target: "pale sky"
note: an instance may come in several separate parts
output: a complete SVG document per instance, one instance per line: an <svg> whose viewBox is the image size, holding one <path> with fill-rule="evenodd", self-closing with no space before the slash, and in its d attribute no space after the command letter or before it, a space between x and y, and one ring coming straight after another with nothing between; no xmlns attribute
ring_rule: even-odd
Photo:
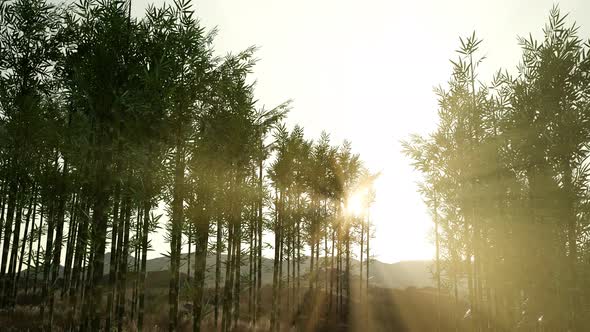
<svg viewBox="0 0 590 332"><path fill-rule="evenodd" d="M544 0L459 1L311 0L284 1L274 0L193 0L197 14L205 27L220 29L214 45L218 53L237 52L251 45L260 46L256 57L260 59L252 76L257 80L256 95L261 105L272 107L288 99L293 99L293 108L287 120L288 126L303 125L307 138L318 138L322 130L329 132L335 144L347 139L372 171L381 171L382 175L377 184L377 200L372 209L372 221L376 226L376 236L371 245L378 260L391 263L402 260L430 259L435 252L429 238L432 227L425 205L416 190L416 183L421 177L412 170L409 160L401 154L400 140L407 138L411 133L427 134L436 127L437 99L432 91L434 86L444 85L451 73L450 59L455 58L460 36L470 35L474 31L483 40L482 49L487 58L482 67L482 79L487 80L498 68L505 68L514 73L521 54L515 37L530 34L540 37L553 2ZM582 39L590 37L590 0L560 1L561 13L570 13L570 22L578 22ZM158 4L163 1L133 0L134 14L141 15L148 3ZM155 255L168 250L168 246L154 237Z"/></svg>

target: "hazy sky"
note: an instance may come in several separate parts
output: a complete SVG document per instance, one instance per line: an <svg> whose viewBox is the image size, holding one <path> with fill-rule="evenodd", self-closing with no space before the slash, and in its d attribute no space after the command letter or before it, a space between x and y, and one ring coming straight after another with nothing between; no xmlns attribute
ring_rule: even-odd
<svg viewBox="0 0 590 332"><path fill-rule="evenodd" d="M505 68L514 73L521 54L515 37L530 34L540 37L553 2L544 0L458 1L388 1L366 0L360 1L294 0L290 1L268 0L193 0L197 14L206 28L218 27L219 33L214 44L218 53L237 52L251 45L260 46L257 56L260 60L253 75L257 82L256 95L261 103L270 107L293 98L293 109L287 120L288 125L301 124L308 138L317 138L323 129L330 133L335 144L347 138L371 170L383 172L377 186L377 201L373 207L372 218L377 227L376 238L371 244L378 259L387 262L431 258L434 251L430 243L431 221L414 184L420 179L401 152L400 141L412 133L427 134L436 127L437 102L432 88L444 84L452 73L449 59L455 58L460 36L465 36L474 31L483 40L482 49L487 58L481 69L484 81L498 68ZM561 12L570 13L569 22L581 24L580 35L584 40L590 38L590 0L560 1ZM133 0L134 13L140 16L148 3L160 4L164 1ZM167 245L154 238L155 254L167 251Z"/></svg>

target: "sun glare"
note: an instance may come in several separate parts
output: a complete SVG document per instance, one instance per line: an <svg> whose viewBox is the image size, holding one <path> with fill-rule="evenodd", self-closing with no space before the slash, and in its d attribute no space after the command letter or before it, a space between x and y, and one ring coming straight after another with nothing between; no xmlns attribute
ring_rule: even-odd
<svg viewBox="0 0 590 332"><path fill-rule="evenodd" d="M367 194L363 191L357 191L350 195L350 196L347 203L346 210L347 214L353 216L361 216L365 207L364 200L365 202L365 194Z"/></svg>

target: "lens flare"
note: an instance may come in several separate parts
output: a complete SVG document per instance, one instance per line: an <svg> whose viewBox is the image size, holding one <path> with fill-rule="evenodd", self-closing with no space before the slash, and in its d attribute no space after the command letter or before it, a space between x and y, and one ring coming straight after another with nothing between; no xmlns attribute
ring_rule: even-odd
<svg viewBox="0 0 590 332"><path fill-rule="evenodd" d="M366 191L356 191L350 195L347 202L346 211L347 214L353 216L361 216L365 207L365 203Z"/></svg>

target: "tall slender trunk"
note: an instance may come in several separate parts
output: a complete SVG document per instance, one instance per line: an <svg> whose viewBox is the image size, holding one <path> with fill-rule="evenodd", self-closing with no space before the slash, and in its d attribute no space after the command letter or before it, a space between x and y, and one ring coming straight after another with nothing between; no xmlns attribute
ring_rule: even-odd
<svg viewBox="0 0 590 332"><path fill-rule="evenodd" d="M328 259L328 226L329 225L325 224L324 229L324 258L322 264L324 271L324 288L327 293L328 287L328 275L329 273L327 265Z"/></svg>
<svg viewBox="0 0 590 332"><path fill-rule="evenodd" d="M334 273L334 261L335 241L335 228L333 228L332 231L332 236L331 241L332 243L331 248L330 273L329 304L329 311L331 310L333 301L333 296Z"/></svg>
<svg viewBox="0 0 590 332"><path fill-rule="evenodd" d="M37 236L37 245L35 261L35 270L33 278L33 293L37 292L36 291L38 278L40 272L39 268L41 267L40 261L41 243L41 239L43 231L43 227L44 211L45 206L43 203L41 206L40 215L40 219Z"/></svg>
<svg viewBox="0 0 590 332"><path fill-rule="evenodd" d="M103 285L101 281L103 274L107 227L107 212L109 200L110 185L107 183L101 183L98 187L95 195L92 218L92 244L91 249L92 261L91 268L90 293L87 298L90 311L90 321L92 330L101 330L101 325L103 294ZM109 157L103 156L98 158L99 162L97 178L102 182L110 177L107 170L107 161Z"/></svg>
<svg viewBox="0 0 590 332"><path fill-rule="evenodd" d="M85 196L89 199L89 206L92 210L89 244L89 257L85 278L82 283L85 287L81 297L83 302L81 328L100 331L103 305L103 285L101 281L103 276L104 260L108 222L108 213L109 199L112 188L111 177L111 165L113 157L113 139L111 135L113 128L109 122L102 118L98 118L91 123L90 140L93 152L89 156L88 172L89 178L93 179L89 185L89 195ZM113 110L112 100L108 98L98 105L102 112L108 113Z"/></svg>
<svg viewBox="0 0 590 332"><path fill-rule="evenodd" d="M84 264L83 275L80 282L81 288L80 301L82 305L80 317L81 322L80 329L90 329L91 320L91 300L87 299L92 296L93 278L93 266L94 256L92 240L92 236L89 237L89 245L83 252L83 260ZM89 234L92 235L94 226L90 224Z"/></svg>
<svg viewBox="0 0 590 332"><path fill-rule="evenodd" d="M137 310L138 305L139 291L139 281L137 277L139 273L141 261L140 255L141 251L140 247L136 242L134 246L134 252L133 275L135 276L133 279L132 302L131 300L130 318L131 320L135 319L135 315ZM138 206L137 211L137 217L135 225L135 235L136 239L142 238L141 215L142 217L141 206Z"/></svg>
<svg viewBox="0 0 590 332"><path fill-rule="evenodd" d="M221 216L217 216L217 220L216 231L217 234L216 239L216 253L215 276L215 283L214 306L214 315L215 327L217 328L218 324L219 310L219 301L220 297L219 295L220 289L221 267L222 238L223 232Z"/></svg>
<svg viewBox="0 0 590 332"><path fill-rule="evenodd" d="M440 254L439 222L438 217L438 205L437 194L438 193L434 192L433 203L434 203L433 210L434 221L435 227L434 231L435 235L435 244L436 278L437 286L436 307L436 328L439 332L441 328L441 277Z"/></svg>
<svg viewBox="0 0 590 332"><path fill-rule="evenodd" d="M367 229L366 252L366 293L367 302L368 304L370 300L369 296L370 296L369 282L370 278L370 247L371 229L370 214L370 210L371 209L367 208ZM369 305L366 306L367 314L366 318L368 322L369 316Z"/></svg>
<svg viewBox="0 0 590 332"><path fill-rule="evenodd" d="M565 199L565 214L567 225L567 235L568 249L567 264L570 286L569 294L571 306L569 321L569 328L572 330L577 330L580 328L579 323L580 320L578 316L580 303L579 297L578 278L576 268L578 259L577 236L577 223L574 206L575 198L575 194L573 190L572 175L571 166L566 156L562 162L563 174L563 188Z"/></svg>
<svg viewBox="0 0 590 332"><path fill-rule="evenodd" d="M56 232L53 250L52 269L52 279L53 284L50 290L50 309L50 315L49 324L53 325L53 315L55 303L55 292L57 289L56 281L58 280L60 267L62 247L63 245L63 230L65 219L65 208L67 197L68 188L67 187L68 163L65 159L60 181L59 198L57 213L56 228Z"/></svg>
<svg viewBox="0 0 590 332"><path fill-rule="evenodd" d="M263 182L263 158L260 158L258 162L258 204L257 233L258 231L257 238L258 242L257 249L257 259L258 257L257 269L256 300L255 316L257 319L260 315L262 306L261 299L262 273L262 246L263 224L264 217L263 214L264 197Z"/></svg>
<svg viewBox="0 0 590 332"><path fill-rule="evenodd" d="M250 286L252 293L252 302L250 310L251 317L250 324L251 330L256 324L257 314L256 310L257 304L257 286L258 256L258 213L257 201L253 202L253 218L251 228L252 226L252 246L251 250L252 260L251 282Z"/></svg>
<svg viewBox="0 0 590 332"><path fill-rule="evenodd" d="M72 276L72 280L69 291L69 301L71 309L70 313L70 323L73 327L76 315L78 302L78 294L81 297L83 286L81 288L81 279L84 273L83 268L83 263L87 245L88 233L88 224L89 220L88 211L88 204L86 196L86 190L83 190L83 199L80 205L80 210L77 214L79 215L78 229L77 231L78 235L76 241L73 260Z"/></svg>
<svg viewBox="0 0 590 332"><path fill-rule="evenodd" d="M342 265L342 225L340 224L338 225L337 244L337 276L336 280L337 286L337 312L341 314L342 310L342 292L343 288Z"/></svg>
<svg viewBox="0 0 590 332"><path fill-rule="evenodd" d="M188 242L188 246L187 265L187 280L190 285L191 273L191 248L193 240L192 227L191 225L188 225L188 236L187 234Z"/></svg>
<svg viewBox="0 0 590 332"><path fill-rule="evenodd" d="M40 310L41 318L45 325L45 310L48 305L49 297L48 299L50 284L51 260L52 260L53 242L55 226L55 216L54 211L55 209L53 201L49 201L49 209L47 219L47 228L46 241L43 264L42 294L41 295L43 304L41 305Z"/></svg>
<svg viewBox="0 0 590 332"><path fill-rule="evenodd" d="M36 202L33 206L32 218L31 233L29 236L29 241L27 258L27 262L26 264L27 268L25 276L25 284L24 288L25 294L28 294L29 286L30 273L32 268L31 263L31 261L33 253L32 248L35 231L36 209L37 205ZM40 232L40 229L36 230Z"/></svg>
<svg viewBox="0 0 590 332"><path fill-rule="evenodd" d="M359 276L359 298L362 305L363 301L363 295L362 291L363 285L363 261L364 251L363 253L364 245L364 241L365 223L363 219L361 222L360 247L359 260L360 273Z"/></svg>
<svg viewBox="0 0 590 332"><path fill-rule="evenodd" d="M292 234L291 225L290 223L285 226L287 228L286 243L286 247L284 255L286 256L287 271L286 276L286 283L285 290L286 288L287 300L286 311L289 315L291 306L290 287L290 261L291 263L290 254L291 249L292 251L291 244L291 240Z"/></svg>
<svg viewBox="0 0 590 332"><path fill-rule="evenodd" d="M292 225L292 244L293 248L291 249L292 259L292 294L293 309L291 314L294 314L298 305L297 299L296 286L296 249L296 242L297 234L295 231L297 226L296 225L296 221Z"/></svg>
<svg viewBox="0 0 590 332"><path fill-rule="evenodd" d="M222 331L228 331L231 320L231 299L233 279L232 280L233 272L234 248L233 241L234 237L233 233L234 229L234 225L233 216L230 216L228 222L228 239L227 241L228 245L226 262L225 277L223 293L222 316ZM233 205L230 201L230 210Z"/></svg>
<svg viewBox="0 0 590 332"><path fill-rule="evenodd" d="M18 179L14 178L10 180L9 187L8 199L7 218L6 222L4 226L4 239L2 251L2 259L0 265L0 277L2 285L1 294L2 298L0 301L0 307L4 307L6 305L7 297L5 294L5 290L7 289L8 285L7 286L8 277L6 277L6 270L8 263L8 256L10 248L10 238L12 234L12 229L14 220L14 216L16 208L18 188L17 180Z"/></svg>
<svg viewBox="0 0 590 332"><path fill-rule="evenodd" d="M60 296L63 299L65 295L70 286L71 278L72 262L74 250L74 246L76 237L76 231L77 229L76 224L77 220L75 211L77 207L77 202L79 195L73 194L71 203L69 217L70 215L69 222L67 239L66 250L66 257L64 269L63 283Z"/></svg>
<svg viewBox="0 0 590 332"><path fill-rule="evenodd" d="M296 282L296 301L299 306L300 303L300 296L301 290L300 292L301 268L301 222L302 222L300 218L298 218L297 221L297 261L296 265L297 269L296 276L297 281ZM299 194L297 196L297 210L299 211L300 207Z"/></svg>
<svg viewBox="0 0 590 332"><path fill-rule="evenodd" d="M113 303L115 295L115 286L117 282L117 278L116 278L118 263L117 265L118 245L117 241L119 234L119 217L120 191L121 191L120 182L116 182L113 200L113 216L111 234L111 249L109 263L109 286L107 298L107 305L106 330L111 331L111 322L113 314Z"/></svg>
<svg viewBox="0 0 590 332"><path fill-rule="evenodd" d="M137 323L137 328L139 332L143 331L143 327L145 304L145 286L146 274L147 260L148 238L150 219L150 212L151 208L150 197L144 201L144 205L143 212L144 213L143 220L141 236L141 271L139 277L139 303ZM148 180L148 188L151 188L151 180ZM151 191L149 190L146 192L151 193Z"/></svg>
<svg viewBox="0 0 590 332"><path fill-rule="evenodd" d="M202 220L196 220L197 223L196 228L195 259L194 285L195 289L193 301L193 332L199 332L201 329L201 325L203 306L203 297L205 285L205 276L208 241L210 222L210 217L209 213L205 213Z"/></svg>
<svg viewBox="0 0 590 332"><path fill-rule="evenodd" d="M5 213L7 200L6 194L7 186L8 179L4 179L2 183L0 191L0 244L2 243L3 237L3 233L5 217Z"/></svg>
<svg viewBox="0 0 590 332"><path fill-rule="evenodd" d="M175 155L174 186L173 192L172 213L171 245L170 268L169 306L169 332L177 331L178 321L179 289L179 267L180 251L182 230L184 195L184 178L185 168L183 155L184 151L181 132L179 123L179 128L177 134L177 138Z"/></svg>
<svg viewBox="0 0 590 332"><path fill-rule="evenodd" d="M315 233L313 230L314 226L312 221L312 225L311 230L312 231L310 245L311 253L310 258L309 279L309 288L312 289L314 284L313 283L314 268L315 250Z"/></svg>
<svg viewBox="0 0 590 332"><path fill-rule="evenodd" d="M20 229L22 222L22 212L24 208L23 205L25 204L24 199L24 190L22 190L18 198L17 207L13 237L11 253L10 257L9 266L8 276L9 280L7 286L3 291L7 304L11 307L15 307L15 298L13 295L16 291L17 286L15 283L16 276L17 260L19 246L20 236Z"/></svg>
<svg viewBox="0 0 590 332"><path fill-rule="evenodd" d="M240 310L241 286L241 240L242 235L241 212L241 207L237 204L235 202L237 211L235 212L236 220L236 226L234 235L235 241L234 248L235 246L235 266L234 270L235 274L234 281L234 291L233 295L234 305L233 314L234 330L236 327L238 322Z"/></svg>
<svg viewBox="0 0 590 332"><path fill-rule="evenodd" d="M324 260L322 263L322 265L324 269L324 289L327 293L328 289L328 275L329 271L328 270L328 225L327 222L324 226Z"/></svg>
<svg viewBox="0 0 590 332"><path fill-rule="evenodd" d="M118 296L117 313L117 329L119 332L123 331L123 324L125 316L125 311L127 283L129 248L129 242L131 222L131 214L132 204L129 195L131 194L126 191L122 208L124 211L124 219L122 217L124 233L121 239L123 243L121 255L119 258L119 266L118 270L119 276L119 283L117 292Z"/></svg>
<svg viewBox="0 0 590 332"><path fill-rule="evenodd" d="M253 304L253 286L255 281L253 277L253 271L255 270L254 261L254 254L255 248L253 247L254 239L254 224L256 219L254 210L256 206L253 204L249 212L248 219L249 223L248 224L248 287L248 322L251 328L253 316L252 312Z"/></svg>
<svg viewBox="0 0 590 332"><path fill-rule="evenodd" d="M28 232L29 228L29 225L32 215L34 219L34 212L36 205L36 199L37 195L36 188L33 188L33 191L27 212L27 215L25 219L25 227L24 231L23 238L19 260L19 265L17 274L14 288L13 296L16 300L17 295L17 291L23 263L25 255L25 247L27 247L27 240L31 237Z"/></svg>
<svg viewBox="0 0 590 332"><path fill-rule="evenodd" d="M279 266L278 277L277 308L276 309L277 315L276 319L277 323L277 328L280 332L281 326L282 300L283 278L283 257L285 234L285 201L284 194L281 194L281 214L279 220L280 233L279 252L279 258L278 262Z"/></svg>
<svg viewBox="0 0 590 332"><path fill-rule="evenodd" d="M277 313L279 304L278 301L278 297L279 271L280 249L280 239L282 235L280 220L281 217L280 210L281 212L279 193L278 189L275 189L275 224L274 228L275 237L274 250L273 273L272 296L271 318L270 323L270 330L273 332L277 330Z"/></svg>
<svg viewBox="0 0 590 332"><path fill-rule="evenodd" d="M350 306L351 296L350 273L350 241L351 243L350 234L350 224L348 224L345 235L346 239L345 246L346 244L345 253L346 257L345 266L345 274L346 296L346 301L344 311L345 318L349 318L348 317Z"/></svg>
<svg viewBox="0 0 590 332"><path fill-rule="evenodd" d="M114 260L115 268L114 266L115 274L114 278L115 280L113 302L111 309L113 312L115 322L112 324L117 326L118 310L118 305L122 295L119 291L121 282L121 263L124 259L128 263L129 258L124 256L123 252L126 216L125 215L127 208L126 204L130 203L125 196L129 193L126 192L119 196L119 203L117 221L120 227L117 227L117 232L116 236L118 240L114 252L115 257Z"/></svg>

